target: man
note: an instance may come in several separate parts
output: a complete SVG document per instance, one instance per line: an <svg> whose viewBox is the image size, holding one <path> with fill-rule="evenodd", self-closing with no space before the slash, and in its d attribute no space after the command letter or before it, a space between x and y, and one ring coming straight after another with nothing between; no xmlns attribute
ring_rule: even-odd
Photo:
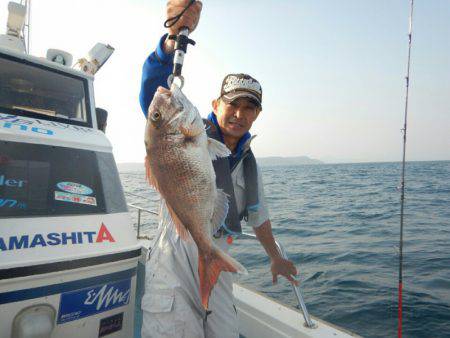
<svg viewBox="0 0 450 338"><path fill-rule="evenodd" d="M249 131L262 109L262 91L259 82L247 74L228 74L223 81L219 98L212 101L213 111L206 122L208 135L224 143L232 152L229 158L219 159L213 162L217 186L227 192L229 199L229 211L224 226L214 235L215 244L227 252L230 242L228 235L241 232L241 220L245 218L254 231L271 260L271 268L274 284L278 275L282 275L293 283L297 283L293 277L298 273L292 262L282 258L278 252L272 233L271 226L265 201L261 174L250 148L251 137ZM197 267L198 257L195 243L182 241L171 226L163 226L146 266L146 290L142 302L143 316L142 337L238 337L237 318L233 301L232 288L233 277L231 273L222 272L211 294L208 314L204 310L200 301ZM145 116L156 89L160 86L167 87L167 79L173 68L174 42L164 35L154 52L144 61L140 101ZM180 27L187 26L192 33L199 22L202 3L197 0L183 15L175 25L169 28L169 35L177 34ZM169 0L167 4L167 17L171 18L183 12L190 0ZM163 214L162 226L167 221L167 215Z"/></svg>

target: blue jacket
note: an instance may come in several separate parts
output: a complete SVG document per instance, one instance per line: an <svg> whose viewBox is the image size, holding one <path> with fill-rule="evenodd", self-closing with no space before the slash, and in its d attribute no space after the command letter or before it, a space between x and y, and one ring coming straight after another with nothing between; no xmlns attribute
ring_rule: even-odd
<svg viewBox="0 0 450 338"><path fill-rule="evenodd" d="M167 80L172 71L173 65L173 54L166 54L163 49L163 44L168 34L165 34L160 40L156 49L145 61L142 72L141 88L139 98L141 107L144 114L147 118L148 108L158 87L162 86L168 89Z"/></svg>

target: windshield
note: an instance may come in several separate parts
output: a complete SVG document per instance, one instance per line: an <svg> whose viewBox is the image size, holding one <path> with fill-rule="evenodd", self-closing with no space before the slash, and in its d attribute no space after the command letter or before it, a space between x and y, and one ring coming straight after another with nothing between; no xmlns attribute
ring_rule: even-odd
<svg viewBox="0 0 450 338"><path fill-rule="evenodd" d="M56 215L106 213L125 212L127 208L113 155L108 153L52 146L10 142L0 142L0 218L16 216L49 216Z"/></svg>
<svg viewBox="0 0 450 338"><path fill-rule="evenodd" d="M91 126L86 100L85 80L47 68L16 61L14 59L0 57L0 108L5 112L14 114L40 118L78 125Z"/></svg>

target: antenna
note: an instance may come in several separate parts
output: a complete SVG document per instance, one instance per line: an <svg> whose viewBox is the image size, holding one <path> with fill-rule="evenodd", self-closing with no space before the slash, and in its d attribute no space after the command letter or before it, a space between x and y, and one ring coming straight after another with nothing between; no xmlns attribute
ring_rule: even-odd
<svg viewBox="0 0 450 338"><path fill-rule="evenodd" d="M399 256L399 274L398 297L398 338L402 338L402 305L403 273L403 232L404 210L405 183L406 147L407 123L408 109L410 70L411 51L412 33L412 28L413 10L414 0L410 0L409 32L408 37L409 41L408 50L407 73L406 78L406 86L405 105L403 134L403 152L402 165L401 188L401 201L400 224Z"/></svg>
<svg viewBox="0 0 450 338"><path fill-rule="evenodd" d="M27 54L30 54L30 29L31 9L31 0L21 0L20 4L26 7L26 14L25 21L24 25L22 29L22 35L25 41L26 51Z"/></svg>
<svg viewBox="0 0 450 338"><path fill-rule="evenodd" d="M9 49L13 50L20 53L26 53L26 47L23 35L23 30L27 12L25 5L20 4L15 2L8 2L8 9L7 30L5 35L0 35L0 46Z"/></svg>

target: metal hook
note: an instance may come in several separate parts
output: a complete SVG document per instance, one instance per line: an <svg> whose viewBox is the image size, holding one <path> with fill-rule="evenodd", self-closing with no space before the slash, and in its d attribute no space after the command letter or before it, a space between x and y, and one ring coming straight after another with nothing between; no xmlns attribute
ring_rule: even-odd
<svg viewBox="0 0 450 338"><path fill-rule="evenodd" d="M167 83L169 87L170 88L174 82L175 78L178 78L180 82L181 83L177 86L181 89L183 88L184 84L184 77L181 75L175 76L172 74L170 74L168 78Z"/></svg>

